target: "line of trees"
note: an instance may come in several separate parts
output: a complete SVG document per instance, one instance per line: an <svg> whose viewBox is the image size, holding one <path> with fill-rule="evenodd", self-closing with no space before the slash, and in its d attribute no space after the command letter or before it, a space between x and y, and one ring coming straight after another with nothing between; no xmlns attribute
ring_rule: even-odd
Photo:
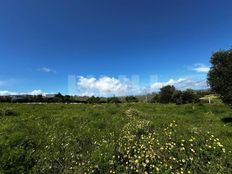
<svg viewBox="0 0 232 174"><path fill-rule="evenodd" d="M177 89L173 86L169 85L162 88L161 89L159 94L155 94L151 99L150 102L153 103L161 103L165 104L170 103L183 104L194 103L198 103L200 102L200 98L211 92L207 91L196 91L189 89L188 89L184 91L176 90Z"/></svg>
<svg viewBox="0 0 232 174"><path fill-rule="evenodd" d="M86 103L91 104L112 103L134 103L139 102L160 103L165 103L163 104L170 103L183 104L192 103L196 103L200 102L200 98L212 93L209 91L196 91L189 89L184 91L176 90L174 86L169 86L162 87L159 93L155 93L141 96L139 96L111 97L105 98L107 97L94 97L96 96L89 97L71 96L67 95L63 95L59 93L51 97L45 97L41 95L32 96L30 95L21 96L20 98L14 98L14 96L0 96L0 102L17 103L31 103L35 102L44 103Z"/></svg>
<svg viewBox="0 0 232 174"><path fill-rule="evenodd" d="M59 93L51 97L45 97L41 95L31 95L7 96L0 96L0 102L15 103L31 103L35 102L48 103L66 103L77 102L74 97L67 95L63 96L63 95Z"/></svg>

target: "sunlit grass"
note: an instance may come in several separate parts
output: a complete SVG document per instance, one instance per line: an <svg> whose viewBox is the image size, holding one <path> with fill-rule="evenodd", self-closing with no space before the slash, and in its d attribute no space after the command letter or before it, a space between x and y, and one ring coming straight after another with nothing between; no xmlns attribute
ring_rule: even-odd
<svg viewBox="0 0 232 174"><path fill-rule="evenodd" d="M210 105L185 105L177 106L173 104L168 105L152 104L124 104L116 105L112 104L96 105L71 105L57 104L37 105L15 104L0 104L0 111L10 110L12 114L1 114L0 119L0 173L181 173L232 173L232 156L230 151L232 148L232 128L230 123L222 122L223 118L230 116L231 110L225 106L220 104Z"/></svg>

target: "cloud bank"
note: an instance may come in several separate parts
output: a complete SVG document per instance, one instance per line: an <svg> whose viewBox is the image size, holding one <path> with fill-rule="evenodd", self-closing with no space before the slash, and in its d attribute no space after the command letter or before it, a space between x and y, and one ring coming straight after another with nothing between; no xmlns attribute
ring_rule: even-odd
<svg viewBox="0 0 232 174"><path fill-rule="evenodd" d="M183 90L191 88L196 90L199 89L208 89L206 79L196 79L189 77L180 78L174 79L170 79L166 81L156 81L149 84L140 84L138 79L134 78L130 79L126 78L117 78L108 76L104 76L97 78L93 77L89 77L79 76L78 78L74 77L73 86L74 91L71 95L88 96L103 96L107 97L114 96L140 95L146 93L158 92L163 86L172 85L176 87L176 89ZM14 92L6 90L0 90L0 96L9 95L26 95L24 94L33 95L44 95L49 94L38 89L30 92ZM2 81L0 81L0 86L6 84ZM199 71L205 71L204 69Z"/></svg>
<svg viewBox="0 0 232 174"><path fill-rule="evenodd" d="M164 86L171 85L175 86L177 89L181 90L190 89L188 88L195 89L208 89L206 80L198 80L190 78L180 78L176 80L172 79L171 79L166 82L158 82L151 84L151 90L156 91L157 91Z"/></svg>
<svg viewBox="0 0 232 174"><path fill-rule="evenodd" d="M126 78L122 79L119 79L112 77L105 76L97 79L98 78L92 77L84 77L82 76L78 78L77 86L78 90L78 94L76 95L85 96L110 96L117 95L115 96L135 95L139 95L144 94L145 91L149 93L156 92L157 92L164 86L168 85L172 85L176 87L177 89L181 90L190 89L188 88L195 89L207 89L207 85L206 80L198 80L188 77L187 78L171 79L165 82L160 82L158 81L149 85L148 87L140 86L135 83L132 81Z"/></svg>
<svg viewBox="0 0 232 174"><path fill-rule="evenodd" d="M102 96L107 96L118 95L116 96L123 95L128 95L134 93L137 89L137 88L129 79L125 78L119 79L112 77L105 76L101 77L98 79L94 77L86 77L80 76L77 83L78 89L78 95L82 95L82 96L86 95L89 96L93 95Z"/></svg>
<svg viewBox="0 0 232 174"><path fill-rule="evenodd" d="M192 69L193 70L199 73L208 73L210 69L210 67L203 64L195 64Z"/></svg>

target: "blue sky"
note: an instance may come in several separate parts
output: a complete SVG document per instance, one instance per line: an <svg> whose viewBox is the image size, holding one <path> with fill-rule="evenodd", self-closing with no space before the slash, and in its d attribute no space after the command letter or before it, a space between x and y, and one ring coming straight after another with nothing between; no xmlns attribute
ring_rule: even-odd
<svg viewBox="0 0 232 174"><path fill-rule="evenodd" d="M155 90L160 86L167 84L173 84L182 88L192 87L205 88L204 84L200 82L205 80L209 64L210 57L213 51L231 48L232 42L232 0L226 0L110 0L69 0L65 1L53 0L22 0L0 1L0 59L1 63L0 74L0 93L13 92L30 92L35 90L47 93L56 92L69 93L68 86L68 75L77 75L76 82L77 88L81 87L81 92L76 94L117 93L116 89L123 90L133 90L140 91L145 88L151 90ZM132 75L139 75L140 83L135 87L129 82ZM150 84L150 75L156 75L156 82ZM129 79L119 80L119 75L123 75Z"/></svg>

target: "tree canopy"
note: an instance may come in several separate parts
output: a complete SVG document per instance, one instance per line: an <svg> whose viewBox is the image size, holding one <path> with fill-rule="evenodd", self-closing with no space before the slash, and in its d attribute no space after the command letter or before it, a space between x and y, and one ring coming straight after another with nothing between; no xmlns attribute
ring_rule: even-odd
<svg viewBox="0 0 232 174"><path fill-rule="evenodd" d="M173 94L174 94L176 90L174 86L168 85L169 86L164 86L164 87L160 89L160 102L163 103L169 103L173 102Z"/></svg>
<svg viewBox="0 0 232 174"><path fill-rule="evenodd" d="M211 58L211 62L212 66L208 74L208 83L213 91L219 94L223 102L227 104L232 105L232 50L229 50L225 51L219 51L213 54Z"/></svg>

